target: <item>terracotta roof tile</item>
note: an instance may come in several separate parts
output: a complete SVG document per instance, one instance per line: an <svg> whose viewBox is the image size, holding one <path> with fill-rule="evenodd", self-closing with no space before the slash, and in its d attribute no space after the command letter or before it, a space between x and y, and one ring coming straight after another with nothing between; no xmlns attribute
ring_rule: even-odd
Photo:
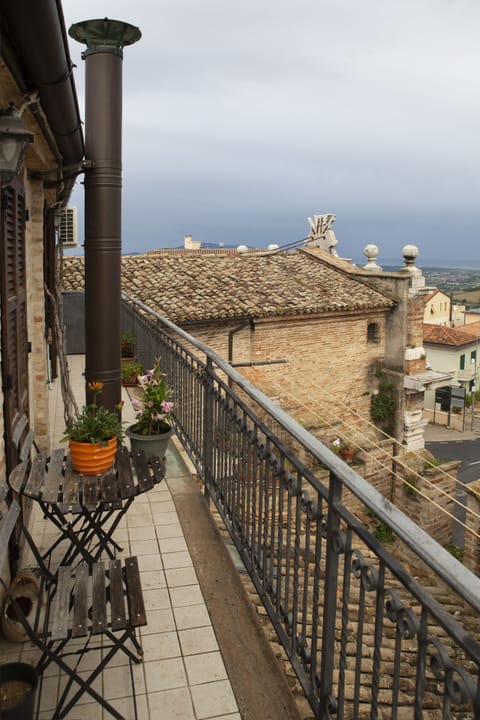
<svg viewBox="0 0 480 720"><path fill-rule="evenodd" d="M425 343L439 344L453 346L460 346L472 343L476 341L476 335L470 334L459 328L451 328L444 326L432 324L424 324L423 338Z"/></svg>
<svg viewBox="0 0 480 720"><path fill-rule="evenodd" d="M122 257L122 288L127 292L175 322L231 318L242 316L266 317L389 308L394 304L392 300L369 286L306 253L299 251L277 253L257 253L241 255L153 254ZM64 285L66 290L77 290L83 287L83 257L64 258Z"/></svg>
<svg viewBox="0 0 480 720"><path fill-rule="evenodd" d="M480 338L480 320L479 322L469 323L465 325L459 326L456 329L460 332L466 333L466 334L475 336L475 338Z"/></svg>

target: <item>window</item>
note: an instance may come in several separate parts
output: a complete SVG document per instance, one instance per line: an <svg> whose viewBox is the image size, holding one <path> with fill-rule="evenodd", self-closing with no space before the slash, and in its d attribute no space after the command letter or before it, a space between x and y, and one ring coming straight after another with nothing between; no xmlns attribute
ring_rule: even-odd
<svg viewBox="0 0 480 720"><path fill-rule="evenodd" d="M371 343L378 343L380 340L380 328L378 323L369 323L367 329L367 341Z"/></svg>
<svg viewBox="0 0 480 720"><path fill-rule="evenodd" d="M465 354L461 354L463 355L460 355L460 364L459 366L460 370L464 370L465 368Z"/></svg>
<svg viewBox="0 0 480 720"><path fill-rule="evenodd" d="M474 351L471 351L471 361L476 362L476 350L472 350Z"/></svg>

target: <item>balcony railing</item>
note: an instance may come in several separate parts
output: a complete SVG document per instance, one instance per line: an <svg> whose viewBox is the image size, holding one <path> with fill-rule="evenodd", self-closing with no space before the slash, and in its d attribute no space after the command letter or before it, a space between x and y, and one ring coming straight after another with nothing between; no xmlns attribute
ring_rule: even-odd
<svg viewBox="0 0 480 720"><path fill-rule="evenodd" d="M457 377L458 381L471 381L475 379L476 371L476 367L466 367L468 368L457 370Z"/></svg>
<svg viewBox="0 0 480 720"><path fill-rule="evenodd" d="M205 493L215 504L233 540L317 718L457 719L480 719L480 646L479 641L480 581L352 469L209 348L141 303L124 298L122 325L135 333L139 360L148 368L158 356L174 390L177 433L203 481ZM379 526L393 530L396 553L390 552L348 506L353 493L364 504L365 517L373 516Z"/></svg>

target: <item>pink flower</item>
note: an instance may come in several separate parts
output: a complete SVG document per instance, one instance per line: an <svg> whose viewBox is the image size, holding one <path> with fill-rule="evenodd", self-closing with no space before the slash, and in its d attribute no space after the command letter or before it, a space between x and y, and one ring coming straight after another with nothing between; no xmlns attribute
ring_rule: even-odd
<svg viewBox="0 0 480 720"><path fill-rule="evenodd" d="M161 403L161 407L164 412L167 413L171 411L173 407L173 402L168 401L164 401Z"/></svg>

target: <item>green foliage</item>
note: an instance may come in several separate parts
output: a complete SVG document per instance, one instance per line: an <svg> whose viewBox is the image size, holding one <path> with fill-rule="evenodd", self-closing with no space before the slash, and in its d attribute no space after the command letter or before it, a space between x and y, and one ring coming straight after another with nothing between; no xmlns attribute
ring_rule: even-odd
<svg viewBox="0 0 480 720"><path fill-rule="evenodd" d="M394 542L396 538L394 533L390 527L383 521L379 518L373 510L367 508L367 513L372 520L374 527L375 527L374 534L375 537L379 542L386 543Z"/></svg>
<svg viewBox="0 0 480 720"><path fill-rule="evenodd" d="M424 465L424 470L428 470L439 466L443 464L442 462L443 461L436 458L431 458L427 460L426 461Z"/></svg>
<svg viewBox="0 0 480 720"><path fill-rule="evenodd" d="M135 349L135 337L131 331L125 331L121 337L121 357L123 358L134 357Z"/></svg>
<svg viewBox="0 0 480 720"><path fill-rule="evenodd" d="M138 376L142 374L143 370L142 366L138 363L133 360L132 362L124 363L121 368L122 382L127 382L134 376Z"/></svg>
<svg viewBox="0 0 480 720"><path fill-rule="evenodd" d="M143 383L143 396L141 400L136 399L132 401L136 414L137 421L131 429L135 433L142 435L154 435L164 433L170 429L170 423L169 421L172 417L173 401L171 403L172 391L168 386L165 380L165 375L161 372L160 365L160 360L156 359L153 369L149 371L141 378Z"/></svg>
<svg viewBox="0 0 480 720"><path fill-rule="evenodd" d="M117 412L112 412L103 407L97 406L97 396L103 388L103 383L97 381L89 383L88 388L93 395L93 400L91 404L83 407L81 412L74 422L65 429L64 441L70 439L77 442L96 443L106 446L109 440L115 437L120 442L123 436L123 428Z"/></svg>
<svg viewBox="0 0 480 720"><path fill-rule="evenodd" d="M464 563L463 562L463 558L464 554L463 548L462 548L457 545L453 543L449 543L444 546L447 551L460 562Z"/></svg>
<svg viewBox="0 0 480 720"><path fill-rule="evenodd" d="M393 385L383 380L379 385L378 394L372 395L370 405L370 413L373 421L378 424L384 424L392 419L395 411L395 401L392 395L393 389Z"/></svg>
<svg viewBox="0 0 480 720"><path fill-rule="evenodd" d="M405 478L405 482L403 485L404 492L408 495L412 497L416 497L419 493L417 485L417 478L415 474L410 474Z"/></svg>

